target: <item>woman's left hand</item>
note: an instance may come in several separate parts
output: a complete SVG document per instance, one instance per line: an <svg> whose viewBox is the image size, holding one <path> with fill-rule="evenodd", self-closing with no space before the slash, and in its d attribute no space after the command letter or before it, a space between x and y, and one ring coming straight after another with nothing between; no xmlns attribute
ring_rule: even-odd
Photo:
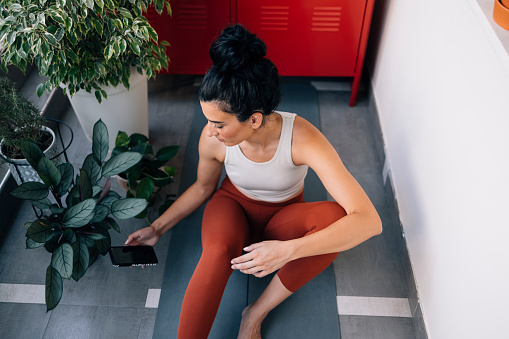
<svg viewBox="0 0 509 339"><path fill-rule="evenodd" d="M253 244L243 249L248 253L236 258L231 261L232 268L246 274L251 274L257 277L263 277L279 269L287 263L292 260L291 255L292 251L291 247L287 241L266 241Z"/></svg>

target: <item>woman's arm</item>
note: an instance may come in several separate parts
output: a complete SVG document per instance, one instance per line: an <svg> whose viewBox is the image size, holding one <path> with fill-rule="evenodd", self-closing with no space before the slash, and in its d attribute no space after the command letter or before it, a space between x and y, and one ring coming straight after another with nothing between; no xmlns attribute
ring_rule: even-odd
<svg viewBox="0 0 509 339"><path fill-rule="evenodd" d="M223 145L214 138L207 137L206 133L206 129L204 129L200 138L199 147L199 162L197 172L197 181L187 189L165 212L148 227L139 230L131 234L126 241L126 245L155 245L161 236L183 219L200 207L215 191L220 177L223 165L219 160Z"/></svg>
<svg viewBox="0 0 509 339"><path fill-rule="evenodd" d="M288 262L299 258L317 255L344 251L354 247L372 237L381 233L382 229L381 221L373 205L361 187L345 167L337 153L322 133L311 124L302 118L298 118L295 122L292 149L292 157L295 164L300 165L306 164L315 171L327 190L337 203L345 209L347 215L324 229L304 237L286 241L268 241L251 245L244 249L249 253L232 260L232 268L239 269L244 273L251 274L261 277L278 269Z"/></svg>

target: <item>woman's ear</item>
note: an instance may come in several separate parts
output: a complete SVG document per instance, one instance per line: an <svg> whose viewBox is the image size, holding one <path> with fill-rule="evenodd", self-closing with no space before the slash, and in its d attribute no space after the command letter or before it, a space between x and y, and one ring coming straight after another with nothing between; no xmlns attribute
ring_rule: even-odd
<svg viewBox="0 0 509 339"><path fill-rule="evenodd" d="M257 129L262 125L263 121L263 114L259 112L254 112L256 113L253 113L249 119L250 119L250 123L252 128Z"/></svg>

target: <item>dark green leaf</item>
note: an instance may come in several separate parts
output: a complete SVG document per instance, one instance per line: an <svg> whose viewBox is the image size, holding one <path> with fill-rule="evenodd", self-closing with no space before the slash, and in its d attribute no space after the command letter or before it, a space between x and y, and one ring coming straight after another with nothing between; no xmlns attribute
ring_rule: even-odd
<svg viewBox="0 0 509 339"><path fill-rule="evenodd" d="M107 198L110 192L111 184L111 178L108 178L105 183L104 187L102 188L101 193L98 199L97 203L101 203L103 200L103 199Z"/></svg>
<svg viewBox="0 0 509 339"><path fill-rule="evenodd" d="M129 198L125 199L121 199L113 203L111 207L111 210L114 217L120 219L127 219L135 216L141 212L147 207L148 203L145 199L133 198Z"/></svg>
<svg viewBox="0 0 509 339"><path fill-rule="evenodd" d="M111 239L110 235L108 231L102 228L98 228L98 232L102 234L103 238L95 241L98 252L102 255L106 255L111 247Z"/></svg>
<svg viewBox="0 0 509 339"><path fill-rule="evenodd" d="M96 204L95 199L87 199L69 208L65 214L63 219L62 224L70 228L80 227L85 225L89 223L94 216L94 211Z"/></svg>
<svg viewBox="0 0 509 339"><path fill-rule="evenodd" d="M80 198L83 202L83 200L92 198L93 196L92 186L89 178L87 173L84 169L80 169L80 183L79 181L80 187Z"/></svg>
<svg viewBox="0 0 509 339"><path fill-rule="evenodd" d="M144 135L139 133L134 133L128 138L130 139L129 146L132 147L143 143L147 143L148 142L148 138Z"/></svg>
<svg viewBox="0 0 509 339"><path fill-rule="evenodd" d="M93 155L96 160L98 164L102 164L106 157L108 153L109 145L109 140L108 131L106 125L100 120L94 124L93 133L92 144Z"/></svg>
<svg viewBox="0 0 509 339"><path fill-rule="evenodd" d="M118 155L112 158L107 161L103 168L103 177L110 177L114 175L118 174L127 170L131 167L136 164L141 160L142 156L141 154L132 152L126 152Z"/></svg>
<svg viewBox="0 0 509 339"><path fill-rule="evenodd" d="M38 85L36 91L38 97L40 97L44 94L45 90L45 85L42 83Z"/></svg>
<svg viewBox="0 0 509 339"><path fill-rule="evenodd" d="M57 270L62 278L66 279L70 279L72 274L73 266L73 250L71 245L67 243L63 243L53 252L51 262L51 266Z"/></svg>
<svg viewBox="0 0 509 339"><path fill-rule="evenodd" d="M22 199L31 200L40 200L45 198L48 196L49 192L48 188L43 184L39 182L25 182L19 186L14 189L10 194L14 196Z"/></svg>
<svg viewBox="0 0 509 339"><path fill-rule="evenodd" d="M137 186L136 191L136 197L148 200L154 191L154 181L149 178L146 177L141 180Z"/></svg>
<svg viewBox="0 0 509 339"><path fill-rule="evenodd" d="M26 160L27 160L34 170L37 170L37 166L39 161L42 157L44 157L43 153L40 149L35 143L29 141L25 141L21 143L20 148Z"/></svg>
<svg viewBox="0 0 509 339"><path fill-rule="evenodd" d="M38 174L47 187L54 186L52 187L57 187L61 180L61 173L57 168L50 160L43 156L38 162L37 171Z"/></svg>
<svg viewBox="0 0 509 339"><path fill-rule="evenodd" d="M120 233L120 229L118 225L115 220L110 217L106 217L104 221L105 222L112 228L117 232Z"/></svg>
<svg viewBox="0 0 509 339"><path fill-rule="evenodd" d="M77 240L76 235L73 229L70 229L68 228L64 230L62 237L62 242L66 242L70 244L74 243Z"/></svg>
<svg viewBox="0 0 509 339"><path fill-rule="evenodd" d="M45 299L48 312L53 309L57 306L61 299L63 288L62 279L58 271L50 265L47 269L46 275L45 294Z"/></svg>
<svg viewBox="0 0 509 339"><path fill-rule="evenodd" d="M161 161L167 161L172 158L176 155L180 147L181 146L166 146L168 147L161 148L156 154L156 158Z"/></svg>

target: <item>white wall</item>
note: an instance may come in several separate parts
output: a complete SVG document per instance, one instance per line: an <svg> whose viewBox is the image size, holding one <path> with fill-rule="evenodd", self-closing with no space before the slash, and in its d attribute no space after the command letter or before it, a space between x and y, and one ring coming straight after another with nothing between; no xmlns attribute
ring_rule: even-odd
<svg viewBox="0 0 509 339"><path fill-rule="evenodd" d="M509 306L509 74L509 57L497 54L485 19L474 0L380 0L376 7L374 41L370 42L372 86L387 149L387 155L396 193L428 332L431 338L508 338Z"/></svg>

